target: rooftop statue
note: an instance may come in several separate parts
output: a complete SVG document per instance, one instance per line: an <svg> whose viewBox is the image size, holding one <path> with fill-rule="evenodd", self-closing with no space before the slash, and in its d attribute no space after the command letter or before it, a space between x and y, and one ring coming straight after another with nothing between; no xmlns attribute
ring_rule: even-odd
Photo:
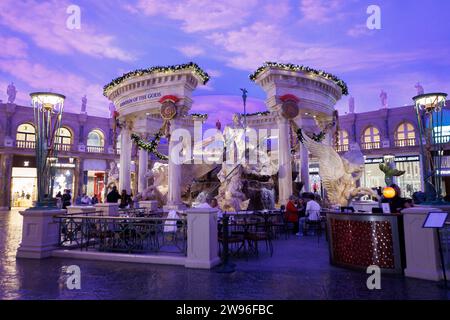
<svg viewBox="0 0 450 320"><path fill-rule="evenodd" d="M380 97L379 95L381 102L381 107L384 108L388 108L388 104L387 100L388 98L387 93L383 90L381 90Z"/></svg>
<svg viewBox="0 0 450 320"><path fill-rule="evenodd" d="M14 100L15 102L17 92L16 87L15 87L13 82L12 82L8 85L7 89L8 101L8 103L14 103Z"/></svg>
<svg viewBox="0 0 450 320"><path fill-rule="evenodd" d="M353 96L352 95L349 99L349 113L352 114L354 113L355 109L355 100Z"/></svg>
<svg viewBox="0 0 450 320"><path fill-rule="evenodd" d="M418 83L420 82L416 83L415 87L417 91L417 95L421 95L424 94L424 89L420 83Z"/></svg>
<svg viewBox="0 0 450 320"><path fill-rule="evenodd" d="M81 114L82 113L86 113L87 103L87 98L85 94L82 98Z"/></svg>
<svg viewBox="0 0 450 320"><path fill-rule="evenodd" d="M314 158L319 159L319 170L322 183L327 192L327 197L331 204L342 206L348 206L353 198L364 195L377 197L377 195L372 189L361 187L357 187L356 182L361 176L364 169L364 163L359 163L353 158L351 162L338 154L332 146L317 142L312 139L305 134L301 134L302 141Z"/></svg>

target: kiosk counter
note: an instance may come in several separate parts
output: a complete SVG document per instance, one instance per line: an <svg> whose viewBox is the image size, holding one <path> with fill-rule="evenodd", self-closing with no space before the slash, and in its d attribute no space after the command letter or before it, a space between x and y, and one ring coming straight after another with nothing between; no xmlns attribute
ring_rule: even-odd
<svg viewBox="0 0 450 320"><path fill-rule="evenodd" d="M402 273L404 268L404 254L403 219L402 214L346 213L327 211L326 214L329 243L330 259L331 264L338 266L365 270L368 266L375 265L381 268L382 272L398 273Z"/></svg>

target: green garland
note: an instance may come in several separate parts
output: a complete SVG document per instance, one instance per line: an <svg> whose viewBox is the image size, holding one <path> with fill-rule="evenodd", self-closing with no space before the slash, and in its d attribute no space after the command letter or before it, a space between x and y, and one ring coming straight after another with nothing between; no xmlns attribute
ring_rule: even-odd
<svg viewBox="0 0 450 320"><path fill-rule="evenodd" d="M270 111L263 111L259 112L251 113L243 114L242 112L241 116L266 116L270 114Z"/></svg>
<svg viewBox="0 0 450 320"><path fill-rule="evenodd" d="M266 62L248 77L254 82L258 76L264 71L268 68L273 68L290 71L301 71L314 74L325 78L332 81L342 89L342 94L347 96L349 92L348 89L347 84L336 76L332 74L326 72L322 70L318 70L311 68L307 66L290 64L286 64L273 62Z"/></svg>
<svg viewBox="0 0 450 320"><path fill-rule="evenodd" d="M138 147L151 153L155 155L158 159L163 160L168 160L168 156L164 155L157 151L157 149L160 139L162 136L162 134L160 130L154 137L150 142L145 141L145 140L140 138L137 134L132 133L131 135L131 139L132 139L134 143L136 143Z"/></svg>
<svg viewBox="0 0 450 320"><path fill-rule="evenodd" d="M311 139L312 139L317 142L322 142L326 135L327 134L323 131L322 131L317 134L313 133ZM299 128L296 132L298 138L300 142L303 142L303 133L301 129Z"/></svg>
<svg viewBox="0 0 450 320"><path fill-rule="evenodd" d="M199 118L200 118L204 120L206 120L208 118L208 114L193 113L189 115L192 117Z"/></svg>
<svg viewBox="0 0 450 320"><path fill-rule="evenodd" d="M105 84L103 92L104 96L107 96L107 91L120 84L124 81L133 77L146 75L154 73L165 72L172 72L182 70L192 70L196 74L202 79L202 83L205 84L209 81L210 78L208 74L204 71L196 64L192 62L188 62L190 63L185 64L169 66L157 66L145 69L138 69L124 74L120 77L116 78L106 85Z"/></svg>

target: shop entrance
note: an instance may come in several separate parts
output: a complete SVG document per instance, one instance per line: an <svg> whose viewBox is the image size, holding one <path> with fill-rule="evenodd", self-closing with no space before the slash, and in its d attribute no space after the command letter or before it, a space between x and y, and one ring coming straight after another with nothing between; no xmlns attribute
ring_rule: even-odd
<svg viewBox="0 0 450 320"><path fill-rule="evenodd" d="M87 185L86 192L88 196L92 198L93 194L97 195L98 198L100 202L103 202L103 196L105 184L104 185L105 172L101 171L88 171L87 174L88 179L87 180Z"/></svg>
<svg viewBox="0 0 450 320"><path fill-rule="evenodd" d="M13 167L12 170L11 193L11 207L32 207L33 201L37 201L37 172L36 168L17 167Z"/></svg>

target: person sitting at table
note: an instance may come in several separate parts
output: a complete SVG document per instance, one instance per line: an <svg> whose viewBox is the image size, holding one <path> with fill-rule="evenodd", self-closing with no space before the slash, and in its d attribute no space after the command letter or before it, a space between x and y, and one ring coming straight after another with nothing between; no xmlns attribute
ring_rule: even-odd
<svg viewBox="0 0 450 320"><path fill-rule="evenodd" d="M315 200L315 195L312 193L303 193L302 197L306 203L305 212L305 217L301 217L299 220L299 230L303 232L299 232L295 235L299 236L306 235L306 221L316 221L320 220L320 214L321 208L319 204Z"/></svg>
<svg viewBox="0 0 450 320"><path fill-rule="evenodd" d="M389 201L390 211L392 213L398 213L405 208L405 201L406 199L401 197L401 190L399 186L395 184L392 184L389 186L395 190L395 196L392 198L387 201Z"/></svg>
<svg viewBox="0 0 450 320"><path fill-rule="evenodd" d="M296 197L293 195L291 195L286 205L286 210L284 218L285 221L289 223L293 223L294 224L294 228L293 232L298 234L299 218L299 211L296 204Z"/></svg>

